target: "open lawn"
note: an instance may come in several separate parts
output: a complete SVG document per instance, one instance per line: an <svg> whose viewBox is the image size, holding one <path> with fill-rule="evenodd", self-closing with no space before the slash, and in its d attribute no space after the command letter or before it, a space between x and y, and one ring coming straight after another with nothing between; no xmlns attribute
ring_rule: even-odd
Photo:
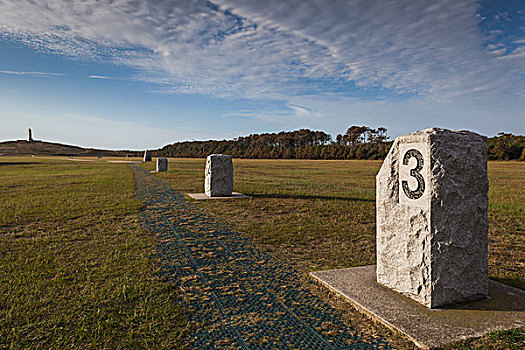
<svg viewBox="0 0 525 350"><path fill-rule="evenodd" d="M157 278L158 266L155 257L155 238L139 226L137 214L142 206L133 196L134 181L128 165L95 160L78 162L64 159L1 157L0 162L0 326L0 348L181 348L186 322L176 289ZM373 264L375 259L375 177L381 161L235 160L235 190L252 196L250 200L201 201L194 204L255 240L259 246L291 264L305 275L314 270ZM525 289L525 163L496 163L489 163L490 187L490 277ZM156 174L182 193L203 191L205 161L201 159L170 159L170 172ZM397 348L413 348L409 341L368 319L322 288L311 285L315 292L340 309L347 322L363 333L387 338ZM497 332L469 342L455 344L454 348L505 349L522 349L525 344L525 329L510 332ZM152 162L143 165L150 170L155 167Z"/></svg>
<svg viewBox="0 0 525 350"><path fill-rule="evenodd" d="M139 226L137 214L142 205L133 195L134 182L132 173L128 165L102 162L75 162L64 159L0 157L0 349L6 349L153 348L178 348L182 343L180 337L185 325L175 288L158 280L157 275L158 267L153 257L156 240Z"/></svg>
<svg viewBox="0 0 525 350"><path fill-rule="evenodd" d="M382 161L319 161L297 160L234 160L235 177L234 190L252 196L250 200L197 201L196 205L251 237L262 247L296 267L306 275L309 271L373 264L375 260L375 176ZM489 162L490 193L489 216L490 223L489 264L490 278L521 288L525 288L525 163L511 162ZM175 189L185 193L203 192L205 159L170 159L169 172L157 174ZM411 343L380 326L376 325L333 296L318 287L317 293L330 300L342 310L346 319L355 327L366 333L377 334L390 339L396 347L411 348ZM502 349L522 349L525 345L525 329L515 331L494 333L476 340L454 345L459 348ZM152 171L154 162L144 165Z"/></svg>

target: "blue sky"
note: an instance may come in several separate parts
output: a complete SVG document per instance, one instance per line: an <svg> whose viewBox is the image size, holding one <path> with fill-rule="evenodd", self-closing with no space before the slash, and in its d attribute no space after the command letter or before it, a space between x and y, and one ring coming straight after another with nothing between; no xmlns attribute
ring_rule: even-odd
<svg viewBox="0 0 525 350"><path fill-rule="evenodd" d="M85 146L118 149L157 148L176 141L231 138L252 133L308 128L327 131L334 136L352 125L385 126L391 137L433 126L471 130L491 136L501 131L525 134L525 5L524 1L410 0L360 0L348 1L276 0L152 1L138 0L64 1L0 0L0 140L22 139L28 126L32 128L35 138Z"/></svg>

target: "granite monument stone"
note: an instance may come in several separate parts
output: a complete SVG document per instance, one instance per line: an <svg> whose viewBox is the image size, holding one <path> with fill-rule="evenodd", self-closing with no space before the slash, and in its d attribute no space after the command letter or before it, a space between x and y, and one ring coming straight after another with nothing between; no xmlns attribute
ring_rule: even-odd
<svg viewBox="0 0 525 350"><path fill-rule="evenodd" d="M398 137L394 142L376 178L377 250L377 282L405 295L430 308L463 301L486 297L488 293L488 217L487 138L469 131L455 131L433 128Z"/></svg>
<svg viewBox="0 0 525 350"><path fill-rule="evenodd" d="M156 169L157 172L167 171L168 169L168 162L167 158L163 157L159 158L157 158Z"/></svg>
<svg viewBox="0 0 525 350"><path fill-rule="evenodd" d="M232 157L228 155L216 154L212 154L207 157L205 172L205 194L210 197L215 197L232 196L233 186L233 168Z"/></svg>
<svg viewBox="0 0 525 350"><path fill-rule="evenodd" d="M152 159L151 155L148 150L145 150L143 158L144 163L145 162L152 161Z"/></svg>

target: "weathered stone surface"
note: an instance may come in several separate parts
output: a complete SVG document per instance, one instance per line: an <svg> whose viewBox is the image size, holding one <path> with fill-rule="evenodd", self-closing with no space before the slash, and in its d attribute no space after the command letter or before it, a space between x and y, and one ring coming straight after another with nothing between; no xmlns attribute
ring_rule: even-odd
<svg viewBox="0 0 525 350"><path fill-rule="evenodd" d="M151 155L148 150L145 150L143 158L144 163L145 162L150 161L152 160Z"/></svg>
<svg viewBox="0 0 525 350"><path fill-rule="evenodd" d="M168 169L168 162L167 158L161 157L162 158L157 158L156 169L157 172L167 171Z"/></svg>
<svg viewBox="0 0 525 350"><path fill-rule="evenodd" d="M211 197L222 196L231 196L233 189L233 165L231 156L219 154L211 154L207 158L205 173L205 191L206 195Z"/></svg>
<svg viewBox="0 0 525 350"><path fill-rule="evenodd" d="M396 139L376 178L377 244L377 282L408 296L428 307L437 307L448 304L488 296L488 262L487 258L488 230L487 210L488 206L487 148L486 139L478 134L466 131L455 131L433 128L402 136Z"/></svg>

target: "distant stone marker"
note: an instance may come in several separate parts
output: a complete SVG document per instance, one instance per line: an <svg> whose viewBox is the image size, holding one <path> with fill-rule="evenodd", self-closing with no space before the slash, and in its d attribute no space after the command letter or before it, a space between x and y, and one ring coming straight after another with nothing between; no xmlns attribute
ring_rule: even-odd
<svg viewBox="0 0 525 350"><path fill-rule="evenodd" d="M33 141L32 132L31 128L28 128L27 136L27 140L28 142L32 142Z"/></svg>
<svg viewBox="0 0 525 350"><path fill-rule="evenodd" d="M377 282L405 295L428 307L437 307L452 303L481 298L488 296L488 216L487 142L485 138L475 133L466 131L455 131L433 128L398 137L394 142L376 178L377 244Z"/></svg>
<svg viewBox="0 0 525 350"><path fill-rule="evenodd" d="M161 157L162 158L157 158L156 169L157 172L167 171L168 169L168 162L167 158Z"/></svg>
<svg viewBox="0 0 525 350"><path fill-rule="evenodd" d="M148 150L145 150L143 158L144 163L145 162L150 161L152 160L151 155Z"/></svg>
<svg viewBox="0 0 525 350"><path fill-rule="evenodd" d="M216 154L212 154L207 157L205 172L205 194L210 197L218 197L231 196L233 189L233 166L232 157L228 155Z"/></svg>
<svg viewBox="0 0 525 350"><path fill-rule="evenodd" d="M243 194L237 192L233 192L233 166L232 157L228 155L216 154L212 154L207 157L205 172L205 193L189 193L188 195L195 200L226 199L251 198Z"/></svg>

